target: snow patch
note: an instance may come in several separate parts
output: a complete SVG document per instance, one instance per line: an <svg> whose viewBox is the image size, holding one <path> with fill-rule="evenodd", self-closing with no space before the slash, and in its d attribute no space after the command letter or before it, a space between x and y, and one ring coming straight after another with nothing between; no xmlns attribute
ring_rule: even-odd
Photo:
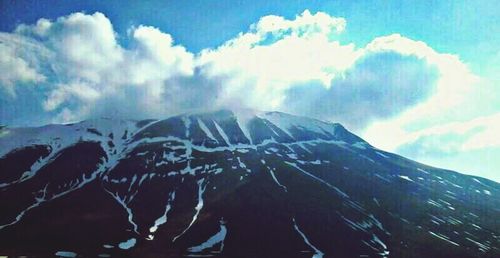
<svg viewBox="0 0 500 258"><path fill-rule="evenodd" d="M173 191L169 193L169 196L165 210L162 216L155 220L154 225L149 229L150 233L154 233L157 231L158 227L162 225L167 222L168 216L168 214L172 207L172 203L175 199L175 191ZM152 236L149 238L153 239L153 235L149 235Z"/></svg>
<svg viewBox="0 0 500 258"><path fill-rule="evenodd" d="M246 169L248 167L241 161L240 157L237 157L237 160L239 164L240 168Z"/></svg>
<svg viewBox="0 0 500 258"><path fill-rule="evenodd" d="M180 237L187 232L190 228L195 222L200 212L203 207L204 203L203 198L203 194L205 190L208 183L203 186L204 178L200 179L197 183L198 185L198 202L196 206L195 207L195 213L190 224L189 224L187 228L178 235L173 238L172 242L174 242Z"/></svg>
<svg viewBox="0 0 500 258"><path fill-rule="evenodd" d="M214 247L215 245L220 243L221 246L217 252L220 253L223 251L224 245L224 241L227 233L227 229L224 222L223 218L219 221L220 225L220 228L218 232L212 236L206 241L200 245L188 248L188 251L192 253L197 253L201 252L206 249Z"/></svg>
<svg viewBox="0 0 500 258"><path fill-rule="evenodd" d="M285 163L295 168L301 172L307 175L324 184L330 188L334 190L340 195L346 198L350 197L345 193L338 188L334 186L320 178L304 170L294 163L289 162L285 161Z"/></svg>
<svg viewBox="0 0 500 258"><path fill-rule="evenodd" d="M359 149L366 150L366 144L362 142L357 142L353 144L352 145L352 146Z"/></svg>
<svg viewBox="0 0 500 258"><path fill-rule="evenodd" d="M250 112L238 112L236 115L236 120L239 127L243 133L250 143L251 144L253 144L252 137L251 139L250 131L248 127L249 121L255 117L255 114L254 114Z"/></svg>
<svg viewBox="0 0 500 258"><path fill-rule="evenodd" d="M205 124L203 121L198 118L197 121L199 125L199 126L204 133L205 133L207 137L214 141L218 143L217 139L215 138L209 129Z"/></svg>
<svg viewBox="0 0 500 258"><path fill-rule="evenodd" d="M128 201L126 196L122 198L118 193L113 193L108 190L105 187L104 190L110 194L125 210L127 213L127 218L129 222L133 227L133 231L138 234L139 234L138 230L138 226L133 220L133 213L129 206L128 208L128 203L131 201L129 197Z"/></svg>
<svg viewBox="0 0 500 258"><path fill-rule="evenodd" d="M135 238L132 238L120 243L119 244L118 246L120 249L127 250L135 246L136 242L136 239Z"/></svg>
<svg viewBox="0 0 500 258"><path fill-rule="evenodd" d="M281 184L276 177L272 169L269 168L271 167L267 167L267 168L273 179L276 184L282 188L283 188L284 191L287 192L287 187Z"/></svg>
<svg viewBox="0 0 500 258"><path fill-rule="evenodd" d="M412 179L405 175L398 175L398 177L407 181L414 182Z"/></svg>
<svg viewBox="0 0 500 258"><path fill-rule="evenodd" d="M387 159L391 158L390 157L378 151L376 151L376 154Z"/></svg>
<svg viewBox="0 0 500 258"><path fill-rule="evenodd" d="M446 236L441 234L432 232L433 231L428 231L430 234L438 238L456 246L460 246L459 244L454 242L449 239L450 238Z"/></svg>
<svg viewBox="0 0 500 258"><path fill-rule="evenodd" d="M59 251L55 253L56 256L61 257L65 257L72 258L77 256L77 254L73 252L67 251Z"/></svg>
<svg viewBox="0 0 500 258"><path fill-rule="evenodd" d="M189 117L185 116L182 116L181 119L183 121L185 128L185 137L188 138L189 138L190 130L191 121Z"/></svg>
<svg viewBox="0 0 500 258"><path fill-rule="evenodd" d="M314 258L322 258L324 254L323 252L322 252L312 244L311 243L304 233L301 231L296 222L295 218L292 218L293 223L295 231L297 231L300 235L306 244L307 245L314 250L315 254L311 257Z"/></svg>
<svg viewBox="0 0 500 258"><path fill-rule="evenodd" d="M425 174L431 174L429 172L423 169L419 168L417 168L417 170Z"/></svg>
<svg viewBox="0 0 500 258"><path fill-rule="evenodd" d="M267 112L269 113L260 114L257 116L268 121L277 127L284 132L294 140L293 134L289 130L295 127L300 128L312 132L323 135L327 137L330 137L335 134L336 125L317 120L304 117L294 116L278 112Z"/></svg>
<svg viewBox="0 0 500 258"><path fill-rule="evenodd" d="M224 140L227 146L231 146L231 144L229 140L229 137L227 135L217 122L213 121L218 132Z"/></svg>

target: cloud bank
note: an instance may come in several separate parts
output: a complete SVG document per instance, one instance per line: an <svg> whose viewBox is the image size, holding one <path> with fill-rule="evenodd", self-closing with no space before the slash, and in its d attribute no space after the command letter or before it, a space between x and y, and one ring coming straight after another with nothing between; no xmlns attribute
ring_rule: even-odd
<svg viewBox="0 0 500 258"><path fill-rule="evenodd" d="M423 101L441 88L439 82L445 75L446 65L439 62L460 62L444 55L441 56L423 43L395 35L375 39L366 46L358 47L353 44L341 44L337 37L346 29L346 21L321 12L312 15L308 10L290 20L277 16L264 16L247 30L214 49L206 49L193 54L180 45L175 43L171 35L149 26L130 27L127 35L117 35L110 20L101 13L88 14L76 13L53 20L41 19L35 24L18 26L13 33L0 33L0 67L7 72L0 75L0 86L3 91L2 105L14 110L15 105L25 105L17 99L20 92L33 91L31 100L40 116L33 123L74 121L96 116L161 117L193 109L239 106L264 110L279 110L343 122L353 128L362 128L374 119L391 117ZM4 114L2 123L9 122L9 116ZM122 36L128 44L119 44Z"/></svg>

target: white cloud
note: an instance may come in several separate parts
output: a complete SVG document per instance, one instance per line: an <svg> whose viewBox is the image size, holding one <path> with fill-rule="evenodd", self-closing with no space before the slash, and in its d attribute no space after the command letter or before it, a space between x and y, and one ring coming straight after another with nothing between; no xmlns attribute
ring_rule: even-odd
<svg viewBox="0 0 500 258"><path fill-rule="evenodd" d="M436 67L424 61L412 56L403 56L396 52L389 52L369 53L367 52L357 59L353 66L346 70L343 75L332 80L329 87L325 87L313 82L305 83L296 86L287 91L287 98L284 105L289 110L296 112L305 112L309 115L328 120L340 121L352 129L358 130L363 128L372 121L393 117L427 99L435 90L437 86L438 72Z"/></svg>
<svg viewBox="0 0 500 258"><path fill-rule="evenodd" d="M498 181L500 180L498 169L500 162L498 156L500 153L500 139L497 134L500 130L500 112L492 114L478 117L473 119L460 121L447 122L412 132L401 132L394 138L399 140L395 147L395 151L405 156L433 166L442 167L489 178ZM385 132L389 134L393 132Z"/></svg>
<svg viewBox="0 0 500 258"><path fill-rule="evenodd" d="M403 55L412 55L422 59L438 68L439 74L436 91L429 100L421 103L406 114L403 119L406 124L411 120L416 121L419 119L429 120L431 117L442 116L444 112L456 107L462 103L474 89L477 85L480 79L470 71L468 67L455 55L438 53L423 42L414 41L396 34L390 36L377 38L366 47L367 51L373 51L377 52L386 51L396 51Z"/></svg>
<svg viewBox="0 0 500 258"><path fill-rule="evenodd" d="M435 89L429 97L402 111L398 115L375 121L365 128L362 136L378 147L391 151L395 151L412 142L419 140L421 144L425 145L430 149L440 150L446 152L457 151L462 146L465 135L452 130L447 134L437 134L432 136L432 130L442 130L456 124L456 121L470 120L478 115L469 110L474 110L475 95L484 83L480 78L470 71L468 67L455 55L439 53L423 42L414 41L397 35L377 38L366 46L367 51L379 52L396 50L403 55L414 56L437 68L438 74Z"/></svg>
<svg viewBox="0 0 500 258"><path fill-rule="evenodd" d="M51 63L52 69L56 72L58 76L64 76L68 78L77 78L97 83L103 82L107 71L114 68L117 63L123 59L121 47L117 44L114 31L111 22L101 13L96 13L92 15L88 15L81 13L73 13L71 15L59 18L53 22L43 19L39 20L35 25L21 25L16 29L16 33L19 34L32 37L52 51L55 56Z"/></svg>
<svg viewBox="0 0 500 258"><path fill-rule="evenodd" d="M341 122L358 130L377 120L367 131L368 138L383 148L392 144L394 135L401 134L401 140L389 147L396 148L408 134L407 127L433 119L439 122L440 114L457 106L478 80L456 56L438 53L423 42L415 41L397 34L376 38L366 46L340 43L337 36L345 30L346 20L320 12L313 14L306 10L292 19L272 15L263 17L248 30L214 49L206 49L196 54L187 51L183 46L174 44L172 36L156 28L143 25L129 29L127 48L119 44L111 22L101 13L88 14L76 13L53 20L41 19L34 25L21 25L12 33L3 33L5 38L20 38L36 47L29 48L11 41L24 52L33 53L40 49L45 54L29 55L9 54L27 64L14 66L24 71L24 80L30 82L43 82L43 99L38 100L41 106L57 119L64 118L81 119L109 114L124 116L147 116L160 117L194 108L205 108L241 105L257 109L286 111ZM395 132L389 138L382 134L373 135L379 129ZM10 82L10 88L20 87L15 79L4 79ZM24 57L31 56L31 61Z"/></svg>
<svg viewBox="0 0 500 258"><path fill-rule="evenodd" d="M252 25L250 30L225 43L216 49L208 49L201 52L198 59L198 64L206 69L208 75L228 75L232 78L222 94L221 103L240 96L245 105L253 107L259 106L264 109L278 109L285 98L284 92L296 83L305 82L316 80L322 82L328 88L331 80L353 64L359 55L353 44L343 45L332 39L337 34L343 31L345 27L345 20L341 18L336 18L320 12L312 15L307 9L293 20L288 20L278 16L266 16L260 19L258 23ZM238 95L242 91L245 95Z"/></svg>
<svg viewBox="0 0 500 258"><path fill-rule="evenodd" d="M342 44L336 39L336 35L345 29L345 20L329 16L323 13L312 14L306 11L292 20L277 16L267 16L262 18L245 33L241 34L217 48L204 50L197 57L197 64L210 76L224 76L228 78L218 99L220 105L233 102L259 109L280 110L314 116L322 119L340 121L357 130L376 120L391 118L402 112L413 112L412 117L436 116L438 112L460 104L477 79L456 56L437 52L423 42L411 40L398 34L376 38L365 47L357 47L353 44Z"/></svg>
<svg viewBox="0 0 500 258"><path fill-rule="evenodd" d="M153 27L140 26L132 31L134 42L138 45L133 50L129 50L128 57L131 59L126 61L136 63L129 67L133 78L133 83L142 84L148 81L164 80L175 75L184 75L188 76L193 74L193 54L187 52L185 48L181 46L174 46L172 37Z"/></svg>
<svg viewBox="0 0 500 258"><path fill-rule="evenodd" d="M466 121L452 122L427 128L414 132L406 134L406 140L400 144L399 148L406 149L406 152L419 152L414 154L429 152L433 152L452 153L468 151L492 147L500 147L500 137L497 135L500 130L500 113L480 117Z"/></svg>
<svg viewBox="0 0 500 258"><path fill-rule="evenodd" d="M0 72L0 87L8 94L14 97L15 95L15 85L19 83L36 83L44 81L46 79L44 75L39 73L37 70L36 64L30 58L28 52L36 50L36 46L25 39L17 36L5 33L0 33Z"/></svg>
<svg viewBox="0 0 500 258"><path fill-rule="evenodd" d="M76 81L69 84L61 84L56 86L55 90L52 91L46 100L43 104L44 109L47 111L52 111L58 108L59 106L73 97L75 97L80 100L87 103L91 103L98 99L102 93L93 88L87 84L82 82L76 82ZM66 108L66 112L70 112Z"/></svg>
<svg viewBox="0 0 500 258"><path fill-rule="evenodd" d="M158 111L163 103L164 92L169 87L164 83L173 77L193 75L194 63L194 55L181 46L175 46L171 36L152 27L140 26L130 30L130 48L125 48L117 43L117 36L109 19L101 13L88 14L75 13L68 16L61 17L53 21L41 19L34 25L19 25L13 34L4 33L7 43L0 45L0 51L6 52L4 45L15 46L28 53L36 52L34 47L29 48L27 43L19 44L18 41L28 42L39 49L43 49L44 55L30 55L36 57L31 63L41 63L38 71L28 66L28 62L23 60L23 56L8 52L0 62L1 66L7 59L6 70L13 70L0 78L2 85L14 91L18 81L45 82L43 88L45 99L39 100L44 110L54 113L54 122L63 122L67 119L77 120L110 112L117 112L124 116L128 115L117 106L109 105L103 102L117 103L118 99L131 105L130 115L145 114L152 111ZM164 111L151 114L152 116L169 114ZM117 110L101 110L101 108L109 108Z"/></svg>
<svg viewBox="0 0 500 258"><path fill-rule="evenodd" d="M294 20L287 20L280 16L271 15L262 17L259 22L251 26L251 30L263 36L268 33L279 35L289 34L302 37L313 37L318 35L329 36L344 31L346 26L346 19L334 17L322 12L318 12L312 15L309 10L306 10L298 16L296 16Z"/></svg>

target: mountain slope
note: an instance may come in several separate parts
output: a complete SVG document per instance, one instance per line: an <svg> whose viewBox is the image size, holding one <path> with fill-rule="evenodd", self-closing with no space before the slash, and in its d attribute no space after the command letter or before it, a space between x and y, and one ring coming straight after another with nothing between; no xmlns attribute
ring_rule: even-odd
<svg viewBox="0 0 500 258"><path fill-rule="evenodd" d="M488 180L430 167L375 148L340 125L276 112L231 111L224 110L210 113L181 115L162 120L127 121L107 119L92 120L70 125L53 125L37 128L3 128L0 136L0 255L118 256L149 257L209 256L224 257L497 257L500 253L500 211L499 184Z"/></svg>

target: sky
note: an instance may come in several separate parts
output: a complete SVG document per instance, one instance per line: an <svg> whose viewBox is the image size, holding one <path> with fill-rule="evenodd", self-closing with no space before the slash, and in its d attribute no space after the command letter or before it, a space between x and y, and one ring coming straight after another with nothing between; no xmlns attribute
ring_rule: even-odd
<svg viewBox="0 0 500 258"><path fill-rule="evenodd" d="M11 126L35 126L50 123L65 123L96 117L139 118L161 118L194 110L209 110L234 107L281 111L341 123L376 147L431 165L500 181L500 102L500 15L496 1L292 1L80 1L0 1L0 124Z"/></svg>

